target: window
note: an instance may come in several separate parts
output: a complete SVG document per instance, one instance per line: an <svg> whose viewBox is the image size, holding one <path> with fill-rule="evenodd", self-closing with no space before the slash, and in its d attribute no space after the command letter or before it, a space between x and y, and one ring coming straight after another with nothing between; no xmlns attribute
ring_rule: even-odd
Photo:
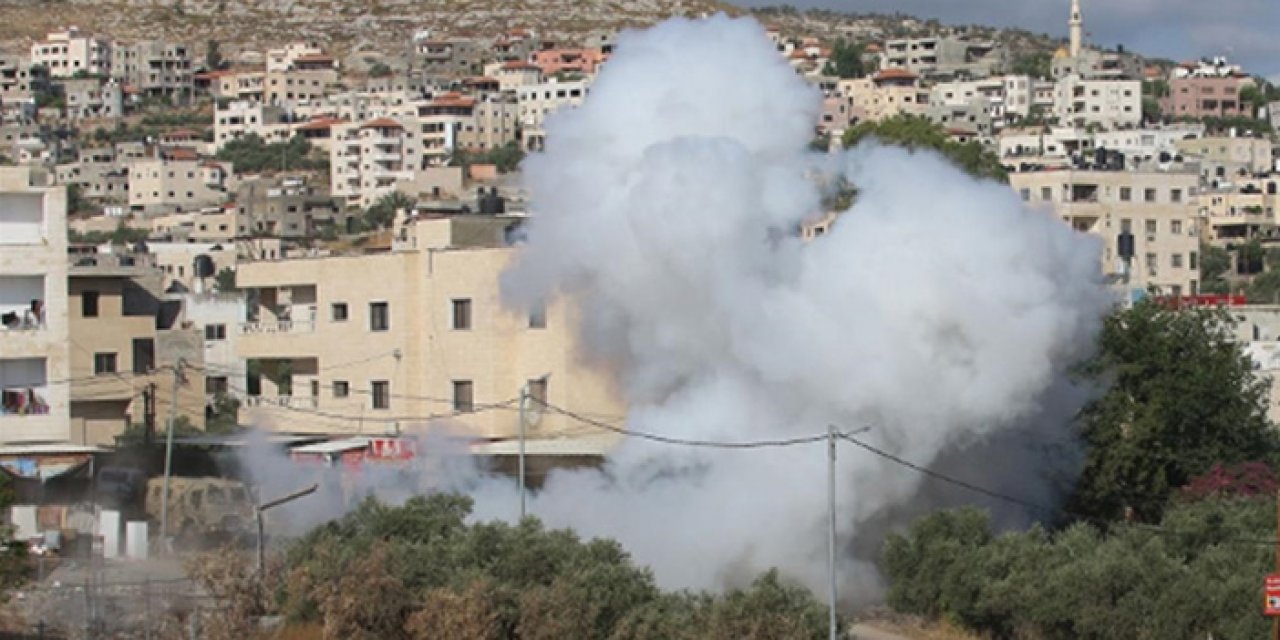
<svg viewBox="0 0 1280 640"><path fill-rule="evenodd" d="M1129 218L1125 218L1120 220L1120 228L1122 233L1132 233L1132 222Z"/></svg>
<svg viewBox="0 0 1280 640"><path fill-rule="evenodd" d="M1170 198L1172 202L1178 203L1182 202L1182 189L1172 189L1170 193Z"/></svg>
<svg viewBox="0 0 1280 640"><path fill-rule="evenodd" d="M205 341L220 341L226 339L226 324L211 324L205 326Z"/></svg>
<svg viewBox="0 0 1280 640"><path fill-rule="evenodd" d="M1157 220L1145 220L1145 232L1147 236L1154 236L1157 232Z"/></svg>
<svg viewBox="0 0 1280 640"><path fill-rule="evenodd" d="M1193 251L1188 254L1188 264L1189 268L1194 270L1198 268L1198 252Z"/></svg>
<svg viewBox="0 0 1280 640"><path fill-rule="evenodd" d="M1156 202L1156 189L1152 188L1148 188L1144 190L1144 201L1149 203Z"/></svg>
<svg viewBox="0 0 1280 640"><path fill-rule="evenodd" d="M81 305L82 317L88 318L93 317L98 317L99 313L99 292L95 291L84 291L81 295Z"/></svg>
<svg viewBox="0 0 1280 640"><path fill-rule="evenodd" d="M133 371L136 374L144 374L152 371L155 367L155 347L154 340L149 338L132 339Z"/></svg>
<svg viewBox="0 0 1280 640"><path fill-rule="evenodd" d="M112 374L117 372L117 357L115 353L96 353L94 356L94 371L95 375L106 374Z"/></svg>
<svg viewBox="0 0 1280 640"><path fill-rule="evenodd" d="M343 322L348 320L348 305L345 303L333 303L331 306L331 320L335 322Z"/></svg>
<svg viewBox="0 0 1280 640"><path fill-rule="evenodd" d="M210 376L206 378L206 394L210 395L219 394L226 394L228 391L228 378L220 376Z"/></svg>
<svg viewBox="0 0 1280 640"><path fill-rule="evenodd" d="M1174 268L1181 268L1183 265L1183 255L1179 253L1175 253L1171 255L1171 266Z"/></svg>
<svg viewBox="0 0 1280 640"><path fill-rule="evenodd" d="M534 304L529 313L528 323L528 327L534 329L542 329L546 328L546 308L544 303L539 302ZM815 235L821 235L822 228L815 229Z"/></svg>
<svg viewBox="0 0 1280 640"><path fill-rule="evenodd" d="M1029 188L1022 188L1020 192L1021 199L1024 201L1029 201L1031 196L1031 192Z"/></svg>
<svg viewBox="0 0 1280 640"><path fill-rule="evenodd" d="M349 382L336 380L332 384L332 394L334 398L345 398L349 396Z"/></svg>
<svg viewBox="0 0 1280 640"><path fill-rule="evenodd" d="M1052 187L1042 187L1041 191L1041 195L1040 199L1043 201L1052 201Z"/></svg>
<svg viewBox="0 0 1280 640"><path fill-rule="evenodd" d="M1130 201L1132 197L1132 191L1130 187L1121 187L1119 192L1119 196L1121 201Z"/></svg>
<svg viewBox="0 0 1280 640"><path fill-rule="evenodd" d="M456 412L467 413L474 411L473 396L473 385L472 381L466 380L455 380L453 383L453 407Z"/></svg>
<svg viewBox="0 0 1280 640"><path fill-rule="evenodd" d="M389 381L374 381L372 384L373 409L389 409L390 405Z"/></svg>
<svg viewBox="0 0 1280 640"><path fill-rule="evenodd" d="M452 302L452 328L456 330L469 330L471 327L471 299L454 299Z"/></svg>
<svg viewBox="0 0 1280 640"><path fill-rule="evenodd" d="M536 379L527 380L527 396L532 402L531 406L536 409L546 405L548 401L548 381L547 377Z"/></svg>
<svg viewBox="0 0 1280 640"><path fill-rule="evenodd" d="M389 329L389 304L385 302L375 302L370 304L370 331L385 331Z"/></svg>

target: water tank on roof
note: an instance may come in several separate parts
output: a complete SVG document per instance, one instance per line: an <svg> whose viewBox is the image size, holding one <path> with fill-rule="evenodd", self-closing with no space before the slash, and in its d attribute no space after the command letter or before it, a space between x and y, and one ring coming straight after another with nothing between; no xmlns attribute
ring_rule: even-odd
<svg viewBox="0 0 1280 640"><path fill-rule="evenodd" d="M211 257L205 254L198 254L194 260L194 270L196 277L203 278L211 277L215 275L215 264Z"/></svg>

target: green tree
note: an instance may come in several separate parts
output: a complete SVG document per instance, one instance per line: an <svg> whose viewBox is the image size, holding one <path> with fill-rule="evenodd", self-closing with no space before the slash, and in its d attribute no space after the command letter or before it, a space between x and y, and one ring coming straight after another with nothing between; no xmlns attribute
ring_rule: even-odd
<svg viewBox="0 0 1280 640"><path fill-rule="evenodd" d="M370 77L377 78L383 78L393 75L393 71L391 67L385 63L381 62L377 62L371 66L369 73Z"/></svg>
<svg viewBox="0 0 1280 640"><path fill-rule="evenodd" d="M221 293L232 293L237 291L235 276L235 271L228 267L222 269L215 275L214 282L215 290Z"/></svg>
<svg viewBox="0 0 1280 640"><path fill-rule="evenodd" d="M211 39L207 41L205 61L205 68L210 71L220 70L224 68L224 59L220 50L220 43L216 40Z"/></svg>
<svg viewBox="0 0 1280 640"><path fill-rule="evenodd" d="M312 145L302 136L295 136L287 141L267 143L255 134L250 134L224 144L217 154L217 159L233 163L236 173L257 173L267 171L303 170L328 172L328 156L323 154L314 154Z"/></svg>
<svg viewBox="0 0 1280 640"><path fill-rule="evenodd" d="M961 143L951 140L944 129L923 116L899 115L879 121L860 123L846 131L843 141L846 147L850 147L867 138L874 138L885 144L904 147L911 150L930 149L938 152L964 171L977 178L1007 182L1007 174L997 155L977 142Z"/></svg>
<svg viewBox="0 0 1280 640"><path fill-rule="evenodd" d="M1052 56L1047 52L1041 50L1016 56L1010 68L1012 74L1029 76L1036 79L1050 78L1051 72Z"/></svg>
<svg viewBox="0 0 1280 640"><path fill-rule="evenodd" d="M412 208L416 203L414 199L399 191L394 191L380 197L374 204L366 210L363 216L363 222L368 229L381 229L390 227L394 221L396 210Z"/></svg>
<svg viewBox="0 0 1280 640"><path fill-rule="evenodd" d="M454 149L450 157L450 166L459 166L465 169L474 164L493 164L500 173L508 173L517 169L526 154L516 141L510 141L502 146L483 152L475 152L462 149Z"/></svg>
<svg viewBox="0 0 1280 640"><path fill-rule="evenodd" d="M843 39L837 39L833 47L831 56L823 70L824 75L835 76L842 78L861 78L867 74L863 63L863 56L865 52L865 44L850 42Z"/></svg>
<svg viewBox="0 0 1280 640"><path fill-rule="evenodd" d="M94 208L83 196L83 190L82 185L75 183L67 184L67 211L71 214L93 212Z"/></svg>
<svg viewBox="0 0 1280 640"><path fill-rule="evenodd" d="M1225 249L1202 243L1200 247L1200 275L1201 283L1200 290L1206 293L1221 294L1229 293L1230 287L1225 275L1231 270L1231 254Z"/></svg>
<svg viewBox="0 0 1280 640"><path fill-rule="evenodd" d="M1252 365L1232 336L1231 317L1223 311L1202 309L1172 310L1147 300L1107 317L1100 335L1097 355L1082 369L1087 377L1109 386L1106 393L1085 407L1077 422L1087 452L1084 468L1071 503L1074 511L1108 519L1122 518L1131 509L1134 517L1147 522L1157 521L1173 491L1217 464L1271 459L1277 451L1277 437L1267 419L1267 383L1254 374Z"/></svg>

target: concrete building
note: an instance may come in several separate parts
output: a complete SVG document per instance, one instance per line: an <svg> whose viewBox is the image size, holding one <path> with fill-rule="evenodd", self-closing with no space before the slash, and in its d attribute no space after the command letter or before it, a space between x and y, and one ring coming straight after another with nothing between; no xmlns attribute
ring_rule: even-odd
<svg viewBox="0 0 1280 640"><path fill-rule="evenodd" d="M1202 174L1206 181L1233 180L1241 175L1264 174L1275 170L1276 160L1273 154L1273 143L1265 137L1243 136L1206 136L1198 138L1178 141L1175 146L1179 152L1198 161L1201 167Z"/></svg>
<svg viewBox="0 0 1280 640"><path fill-rule="evenodd" d="M326 227L341 233L354 231L348 221L354 217L344 209L343 203L330 196L328 190L307 184L303 178L295 177L259 178L241 182L235 190L233 232L239 237L261 236L297 239L319 236Z"/></svg>
<svg viewBox="0 0 1280 640"><path fill-rule="evenodd" d="M487 43L479 39L460 37L446 37L442 38L415 40L413 44L415 66L422 69L428 77L456 78L479 75L483 72L484 64L491 61L495 57Z"/></svg>
<svg viewBox="0 0 1280 640"><path fill-rule="evenodd" d="M233 390L247 390L247 371L246 362L237 352L239 329L246 320L246 306L244 296L237 294L202 293L181 295L185 317L204 338L203 356L206 402L211 404L220 393L239 398L242 394Z"/></svg>
<svg viewBox="0 0 1280 640"><path fill-rule="evenodd" d="M416 123L413 119L378 118L361 123L348 123L333 126L333 139L331 153L331 190L333 197L341 199L347 206L368 208L382 196L395 191L397 181L413 181L414 171L422 166L425 151L420 131L415 133Z"/></svg>
<svg viewBox="0 0 1280 640"><path fill-rule="evenodd" d="M161 149L156 157L128 162L129 176L129 206L132 211L156 212L165 209L187 211L210 205L221 205L227 198L227 192L231 185L232 168L230 164L209 160L201 160L195 152L185 148Z"/></svg>
<svg viewBox="0 0 1280 640"><path fill-rule="evenodd" d="M916 38L892 39L885 42L880 66L881 70L904 69L925 77L954 79L965 78L981 78L991 75L1003 62L1003 53L994 42L955 35Z"/></svg>
<svg viewBox="0 0 1280 640"><path fill-rule="evenodd" d="M68 299L71 351L71 435L76 443L109 446L131 424L144 423L144 390L155 389L158 425L171 408L194 427L203 428L205 417L204 375L201 371L203 348L198 332L180 324L181 305L163 301L159 272L149 265L145 255L103 253L79 258L69 269ZM176 378L178 404L171 404ZM181 376L173 374L180 361L183 366Z"/></svg>
<svg viewBox="0 0 1280 640"><path fill-rule="evenodd" d="M269 49L266 54L266 72L277 72L286 71L292 68L297 68L297 63L301 60L313 60L326 57L330 67L336 66L334 59L327 56L318 43L301 41L290 43L280 48Z"/></svg>
<svg viewBox="0 0 1280 640"><path fill-rule="evenodd" d="M0 443L70 442L70 384L72 379L67 302L66 187L47 186L27 168L0 168L0 396Z"/></svg>
<svg viewBox="0 0 1280 640"><path fill-rule="evenodd" d="M519 430L513 403L527 383L532 397L591 416L619 415L623 413L607 372L593 371L580 363L575 345L573 307L558 299L536 309L510 310L499 299L498 277L515 253L504 238L517 219L491 216L412 218L402 216L396 221L392 251L360 255L317 257L242 263L237 270L237 286L253 290L257 305L249 309L249 321L240 327L238 350L246 360L258 362L262 377L249 380L248 422L277 431L305 433L385 434L427 428L448 428L479 438L509 438ZM527 424L532 440L581 430L582 426L552 412L536 411ZM370 274L402 274L396 277L374 277Z"/></svg>
<svg viewBox="0 0 1280 640"><path fill-rule="evenodd" d="M259 68L216 71L205 74L210 84L209 89L211 96L220 101L240 100L252 102L263 102L265 92L266 72Z"/></svg>
<svg viewBox="0 0 1280 640"><path fill-rule="evenodd" d="M1127 292L1144 292L1152 287L1168 295L1197 295L1199 285L1199 234L1196 198L1199 181L1195 174L1122 171L1090 171L1059 170L1018 173L1010 175L1010 184L1026 202L1043 207L1077 230L1099 236L1104 242L1103 269L1117 287ZM1128 261L1121 255L1119 237L1125 233L1132 234L1134 254Z"/></svg>
<svg viewBox="0 0 1280 640"><path fill-rule="evenodd" d="M533 51L529 58L529 62L540 69L544 76L563 74L594 75L598 69L607 59L608 55L598 48L553 48Z"/></svg>
<svg viewBox="0 0 1280 640"><path fill-rule="evenodd" d="M290 136L292 126L288 121L288 116L282 107L266 105L261 102L246 100L223 101L216 106L214 116L214 149L219 150L229 142L248 135L255 135L269 143L287 140Z"/></svg>
<svg viewBox="0 0 1280 640"><path fill-rule="evenodd" d="M837 95L848 103L851 125L863 121L877 121L899 115L927 115L929 103L929 91L922 86L919 76L903 69L887 69L865 78L840 80L837 86Z"/></svg>
<svg viewBox="0 0 1280 640"><path fill-rule="evenodd" d="M187 44L156 40L144 40L130 43L116 42L112 49L113 60L112 76L135 91L137 95L147 97L166 97L185 101L190 100L194 88L193 65L191 49Z"/></svg>
<svg viewBox="0 0 1280 640"><path fill-rule="evenodd" d="M464 122L462 129L457 136L457 143L461 148L483 152L504 146L517 141L521 132L518 99L514 94L505 92L490 92L479 95L473 107L470 121Z"/></svg>
<svg viewBox="0 0 1280 640"><path fill-rule="evenodd" d="M81 32L74 26L66 30L48 33L45 39L32 44L30 50L31 64L47 67L52 78L70 78L81 72L92 75L110 76L112 71L112 45L108 39Z"/></svg>
<svg viewBox="0 0 1280 640"><path fill-rule="evenodd" d="M34 117L35 110L34 97L38 91L48 89L50 85L48 68L33 66L30 57L0 52L0 115L4 122L20 122Z"/></svg>
<svg viewBox="0 0 1280 640"><path fill-rule="evenodd" d="M1280 196L1277 192L1280 185L1280 176L1271 175L1261 178L1247 178L1237 181L1223 181L1212 184L1204 189L1199 198L1201 218L1204 222L1202 234L1205 240L1218 246L1224 246L1257 238L1270 238L1280 222Z"/></svg>
<svg viewBox="0 0 1280 640"><path fill-rule="evenodd" d="M324 97L338 81L338 65L334 58L322 52L309 53L286 56L284 66L269 63L264 82L264 99L268 104L290 106Z"/></svg>
<svg viewBox="0 0 1280 640"><path fill-rule="evenodd" d="M520 60L508 60L503 62L492 63L484 67L484 75L499 80L499 90L506 92L516 92L522 87L540 84L545 81L541 68L531 63Z"/></svg>
<svg viewBox="0 0 1280 640"><path fill-rule="evenodd" d="M99 77L86 77L64 80L59 83L64 87L65 103L65 115L68 120L74 122L101 120L115 122L124 116L124 94L122 86L114 79Z"/></svg>
<svg viewBox="0 0 1280 640"><path fill-rule="evenodd" d="M1166 118L1197 118L1214 117L1221 118L1253 116L1250 104L1240 99L1240 92L1246 87L1255 84L1251 77L1242 74L1225 76L1198 76L1176 77L1170 80L1170 94L1160 100L1161 111Z"/></svg>
<svg viewBox="0 0 1280 640"><path fill-rule="evenodd" d="M111 204L127 203L129 178L125 164L118 159L115 147L100 147L78 149L78 157L75 162L58 165L56 169L57 183L65 185L78 184L83 196Z"/></svg>
<svg viewBox="0 0 1280 640"><path fill-rule="evenodd" d="M1139 125L1142 120L1142 89L1140 80L1088 80L1074 74L1059 80L1055 90L1054 113L1059 123L1081 127L1092 125L1108 128L1131 127Z"/></svg>
<svg viewBox="0 0 1280 640"><path fill-rule="evenodd" d="M560 82L553 79L540 84L523 86L517 89L518 102L524 147L529 150L541 149L545 139L544 124L547 117L559 109L567 107L574 108L582 104L589 92L589 83L585 80Z"/></svg>

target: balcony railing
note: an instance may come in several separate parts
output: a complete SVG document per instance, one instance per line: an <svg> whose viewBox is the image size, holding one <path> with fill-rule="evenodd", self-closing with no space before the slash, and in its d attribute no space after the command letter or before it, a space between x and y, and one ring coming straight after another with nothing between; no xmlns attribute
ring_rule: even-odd
<svg viewBox="0 0 1280 640"><path fill-rule="evenodd" d="M241 335L282 334L288 334L309 333L314 331L315 322L310 320L280 320L276 321L253 321L239 324Z"/></svg>
<svg viewBox="0 0 1280 640"><path fill-rule="evenodd" d="M245 406L250 408L257 407L279 407L291 409L316 409L318 404L316 396L262 396L249 396L245 397Z"/></svg>

